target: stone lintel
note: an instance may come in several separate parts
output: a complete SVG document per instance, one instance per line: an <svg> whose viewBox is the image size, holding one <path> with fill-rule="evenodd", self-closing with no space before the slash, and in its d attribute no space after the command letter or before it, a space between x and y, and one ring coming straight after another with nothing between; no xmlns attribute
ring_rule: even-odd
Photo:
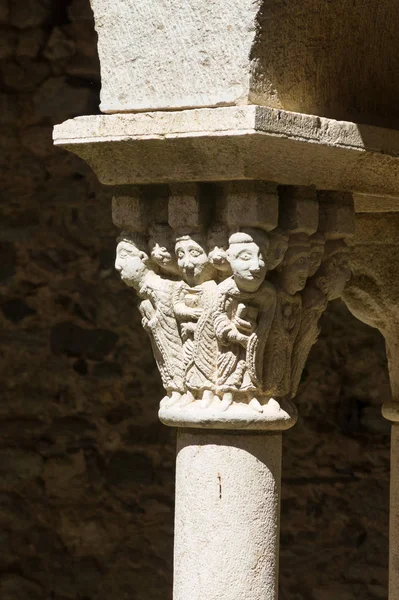
<svg viewBox="0 0 399 600"><path fill-rule="evenodd" d="M110 185L161 183L192 181L218 181L255 179L272 181L288 185L316 186L318 189L348 191L382 197L389 196L399 202L399 132L397 131L257 106L246 106L130 114L86 116L69 120L55 127L54 134L55 144L75 153L89 163L103 184Z"/></svg>

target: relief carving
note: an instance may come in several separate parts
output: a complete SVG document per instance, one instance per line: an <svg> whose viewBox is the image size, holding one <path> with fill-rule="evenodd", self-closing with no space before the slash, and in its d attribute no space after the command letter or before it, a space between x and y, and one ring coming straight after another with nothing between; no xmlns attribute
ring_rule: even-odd
<svg viewBox="0 0 399 600"><path fill-rule="evenodd" d="M166 423L204 427L243 427L251 429L287 428L295 418L295 409L290 401L296 394L307 357L319 334L319 320L329 300L340 296L349 277L349 251L345 241L334 232L334 239L329 239L325 221L323 232L315 231L315 208L307 190L307 221L301 222L301 197L296 194L289 208L296 211L293 217L285 215L282 223L294 223L294 229L267 224L266 228L229 226L217 218L207 227L200 221L196 227L173 228L167 223L153 223L146 232L125 232L118 239L116 267L125 283L135 289L141 301L142 324L149 336L166 394L161 403L160 417ZM173 222L178 223L178 213L175 209ZM192 205L198 208L198 201L195 197Z"/></svg>

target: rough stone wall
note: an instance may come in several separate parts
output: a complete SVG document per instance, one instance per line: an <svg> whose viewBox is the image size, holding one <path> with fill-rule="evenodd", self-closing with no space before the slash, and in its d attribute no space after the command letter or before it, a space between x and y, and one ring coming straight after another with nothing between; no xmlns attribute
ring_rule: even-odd
<svg viewBox="0 0 399 600"><path fill-rule="evenodd" d="M113 271L116 231L111 223L110 194L79 159L51 145L51 126L72 116L98 112L99 75L96 46L88 0L3 0L0 4L0 354L1 358L0 441L0 600L162 600L171 597L175 433L157 422L157 403L163 394L148 340L142 330L134 296ZM333 303L323 319L323 333L310 358L298 399L301 417L296 427L284 436L284 459L281 546L281 600L376 600L387 596L389 426L380 415L380 404L390 396L383 342L379 334L356 321L341 303Z"/></svg>

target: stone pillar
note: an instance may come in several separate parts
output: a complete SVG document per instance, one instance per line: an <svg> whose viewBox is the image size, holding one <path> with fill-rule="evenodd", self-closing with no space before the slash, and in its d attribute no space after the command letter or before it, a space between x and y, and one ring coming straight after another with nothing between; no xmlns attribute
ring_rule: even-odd
<svg viewBox="0 0 399 600"><path fill-rule="evenodd" d="M281 433L294 425L297 413L293 401L308 354L318 335L320 318L329 300L340 295L349 276L347 236L352 232L353 212L350 195L325 192L318 195L313 187L280 186L266 181L232 181L212 184L178 183L165 187L134 188L129 195L117 195L113 202L113 222L124 229L118 239L116 267L125 283L138 293L143 325L149 335L166 394L160 403L159 416L163 424L179 428L176 482L175 600L277 600L281 461Z"/></svg>
<svg viewBox="0 0 399 600"><path fill-rule="evenodd" d="M177 449L174 578L174 600L275 600L278 593L278 565L281 462L281 436L279 432L266 434L237 432L186 430L179 430Z"/></svg>
<svg viewBox="0 0 399 600"><path fill-rule="evenodd" d="M399 290L399 215L390 213L362 213L357 215L356 234L353 239L352 262L353 276L344 293L344 300L353 314L367 324L380 330L385 339L392 395L392 399L384 403L382 409L383 416L392 422L391 437L390 523L389 600L399 600L399 366L399 310L398 306Z"/></svg>
<svg viewBox="0 0 399 600"><path fill-rule="evenodd" d="M399 133L285 110L270 79L271 68L269 3L263 0L233 0L228 7L220 0L190 2L154 0L91 0L98 34L102 77L101 110L112 114L81 117L55 127L54 142L77 154L91 166L103 184L116 187L112 218L119 229L116 266L126 284L138 294L143 327L147 330L165 390L158 414L163 424L179 428L176 513L175 600L275 600L277 591L281 432L295 424L296 410L292 404L309 351L318 338L320 318L330 300L340 296L349 277L349 250L346 242L353 231L353 193L390 198L398 206L397 178ZM395 353L395 336L387 336L387 346Z"/></svg>

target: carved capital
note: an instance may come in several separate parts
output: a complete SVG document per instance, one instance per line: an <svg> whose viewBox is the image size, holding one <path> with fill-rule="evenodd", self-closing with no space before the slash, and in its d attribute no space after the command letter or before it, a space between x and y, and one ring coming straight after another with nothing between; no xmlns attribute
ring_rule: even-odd
<svg viewBox="0 0 399 600"><path fill-rule="evenodd" d="M352 241L351 263L353 274L344 294L344 299L351 312L362 321L371 326L379 329L385 339L393 402L383 405L383 413L386 418L392 421L399 421L399 307L398 303L399 293L399 215L391 213L359 213L356 218L356 233Z"/></svg>
<svg viewBox="0 0 399 600"><path fill-rule="evenodd" d="M231 182L224 184L184 184L139 190L130 197L122 196L114 200L114 223L128 227L118 239L116 268L127 285L135 289L139 297L143 326L149 335L166 394L160 405L159 418L167 425L212 428L275 430L287 429L295 423L297 413L292 400L296 393L308 354L319 334L319 320L329 300L340 296L349 277L349 249L346 241L353 231L353 207L347 194L325 192L319 196L313 188L281 187L264 182Z"/></svg>

